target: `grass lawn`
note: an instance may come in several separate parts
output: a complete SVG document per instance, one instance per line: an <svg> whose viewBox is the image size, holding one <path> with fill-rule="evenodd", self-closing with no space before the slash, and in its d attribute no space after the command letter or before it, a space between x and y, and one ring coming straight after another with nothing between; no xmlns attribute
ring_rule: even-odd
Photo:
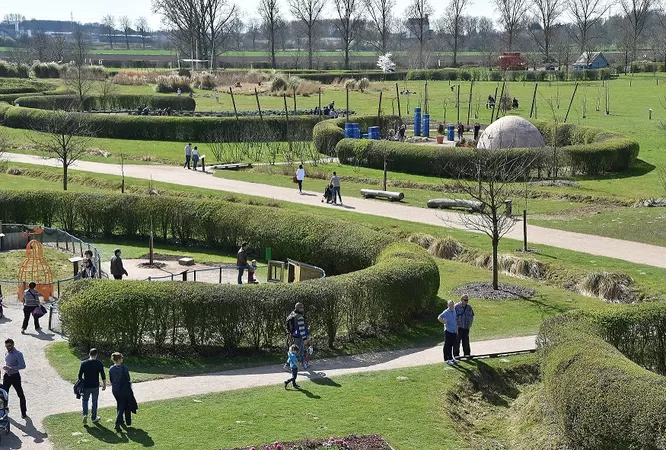
<svg viewBox="0 0 666 450"><path fill-rule="evenodd" d="M442 450L467 448L466 444L457 437L446 409L447 393L464 375L465 370L476 371L476 363L461 363L461 370L446 369L438 365L344 376L319 382L303 382L301 391L285 391L281 385L142 404L139 397L139 412L127 434L118 435L113 432L113 422L108 422L115 414L111 408L102 409L99 414L103 419L100 425L82 428L79 412L49 416L44 422L49 436L57 450L84 448L108 449L112 448L135 449L153 446L160 449L202 449L225 448L308 438L344 437L350 434L381 434L394 448L404 450ZM510 358L508 363L503 360L489 360L486 365L496 369L534 362L534 356ZM408 377L407 381L398 380L399 375ZM171 420L175 411L179 420Z"/></svg>
<svg viewBox="0 0 666 450"><path fill-rule="evenodd" d="M72 263L67 260L73 255L45 246L44 249L44 256L50 267L52 272L53 280L60 280L69 278L73 275ZM26 254L25 250L13 250L6 252L0 252L0 280L18 280L18 276L19 268L26 258Z"/></svg>

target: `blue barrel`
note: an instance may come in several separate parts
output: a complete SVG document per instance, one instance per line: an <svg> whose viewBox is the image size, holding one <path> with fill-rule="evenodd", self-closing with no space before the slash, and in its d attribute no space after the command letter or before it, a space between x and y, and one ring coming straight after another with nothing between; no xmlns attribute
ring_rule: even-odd
<svg viewBox="0 0 666 450"><path fill-rule="evenodd" d="M378 126L371 126L373 127L368 127L368 134L369 138L375 140L379 140L380 138L380 127Z"/></svg>
<svg viewBox="0 0 666 450"><path fill-rule="evenodd" d="M414 136L421 136L421 109L420 107L416 107L415 109L414 107Z"/></svg>
<svg viewBox="0 0 666 450"><path fill-rule="evenodd" d="M361 137L360 124L356 123L353 123L353 137L357 139L360 139Z"/></svg>
<svg viewBox="0 0 666 450"><path fill-rule="evenodd" d="M353 138L353 125L355 124L347 122L344 127L344 137L347 138Z"/></svg>
<svg viewBox="0 0 666 450"><path fill-rule="evenodd" d="M430 117L427 113L423 115L423 133L422 133L424 137L429 137L430 121Z"/></svg>
<svg viewBox="0 0 666 450"><path fill-rule="evenodd" d="M448 125L447 128L447 140L450 141L454 141L455 139L455 129L456 129L455 125Z"/></svg>
<svg viewBox="0 0 666 450"><path fill-rule="evenodd" d="M372 139L370 138L368 133L363 133L362 136L363 139Z"/></svg>

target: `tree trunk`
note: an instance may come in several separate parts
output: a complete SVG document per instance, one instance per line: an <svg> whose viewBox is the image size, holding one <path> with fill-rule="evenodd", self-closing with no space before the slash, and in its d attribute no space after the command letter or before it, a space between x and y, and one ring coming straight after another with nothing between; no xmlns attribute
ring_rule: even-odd
<svg viewBox="0 0 666 450"><path fill-rule="evenodd" d="M68 176L68 165L65 163L63 163L63 190L66 191L67 191Z"/></svg>
<svg viewBox="0 0 666 450"><path fill-rule="evenodd" d="M313 68L313 44L312 40L313 36L312 37L313 31L313 25L309 25L311 26L308 26L308 69L312 70Z"/></svg>
<svg viewBox="0 0 666 450"><path fill-rule="evenodd" d="M271 55L272 69L277 69L276 65L275 46L275 33L276 32L272 31L271 42L270 41L271 49Z"/></svg>
<svg viewBox="0 0 666 450"><path fill-rule="evenodd" d="M492 262L493 280L492 282L494 291L499 289L498 284L498 248L499 238L495 235L492 240Z"/></svg>
<svg viewBox="0 0 666 450"><path fill-rule="evenodd" d="M126 35L126 47L128 51L130 48L129 42L129 38L127 34Z"/></svg>
<svg viewBox="0 0 666 450"><path fill-rule="evenodd" d="M349 43L347 42L345 46L345 57L344 66L345 70L349 70Z"/></svg>

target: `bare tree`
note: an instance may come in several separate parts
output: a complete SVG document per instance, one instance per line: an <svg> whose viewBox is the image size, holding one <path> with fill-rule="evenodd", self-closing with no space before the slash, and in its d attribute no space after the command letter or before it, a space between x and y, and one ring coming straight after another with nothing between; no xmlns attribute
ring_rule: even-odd
<svg viewBox="0 0 666 450"><path fill-rule="evenodd" d="M459 48L463 35L465 20L464 11L471 2L471 0L451 0L445 10L446 12L440 21L443 32L450 37L449 42L453 55L453 66L457 67L458 64L457 59Z"/></svg>
<svg viewBox="0 0 666 450"><path fill-rule="evenodd" d="M288 0L290 11L293 16L303 27L307 37L308 61L308 69L313 69L313 64L314 44L316 28L319 24L322 12L326 4L326 0Z"/></svg>
<svg viewBox="0 0 666 450"><path fill-rule="evenodd" d="M396 4L396 0L364 0L364 5L367 16L366 20L372 28L373 34L379 38L375 41L371 41L371 45L383 54L388 53L388 45L394 25L395 19L392 12L395 8Z"/></svg>
<svg viewBox="0 0 666 450"><path fill-rule="evenodd" d="M430 0L412 0L405 12L406 20L405 24L412 37L416 39L418 43L418 64L420 68L425 68L425 63L424 54L426 46L430 36L430 22L429 18L433 14L434 10L429 1Z"/></svg>
<svg viewBox="0 0 666 450"><path fill-rule="evenodd" d="M608 0L566 0L566 9L575 26L575 30L574 37L579 45L581 53L588 51L590 47L590 31L600 20L610 7Z"/></svg>
<svg viewBox="0 0 666 450"><path fill-rule="evenodd" d="M644 31L648 19L654 10L658 5L658 0L620 0L620 5L625 15L630 28L632 61L636 61L637 45Z"/></svg>
<svg viewBox="0 0 666 450"><path fill-rule="evenodd" d="M4 23L13 24L19 23L24 21L27 19L24 15L16 13L10 13L4 15L3 20Z"/></svg>
<svg viewBox="0 0 666 450"><path fill-rule="evenodd" d="M65 60L67 48L68 43L66 37L59 34L52 36L49 43L50 59L55 62L61 63Z"/></svg>
<svg viewBox="0 0 666 450"><path fill-rule="evenodd" d="M109 41L111 49L113 49L113 40L115 31L115 27L116 23L114 16L110 15L105 15L102 19L102 25L103 33L106 34L107 38Z"/></svg>
<svg viewBox="0 0 666 450"><path fill-rule="evenodd" d="M541 28L540 33L535 33L535 40L547 62L550 59L551 49L553 39L554 27L558 18L562 15L565 0L531 0L533 12Z"/></svg>
<svg viewBox="0 0 666 450"><path fill-rule="evenodd" d="M334 5L338 18L334 23L343 45L344 51L344 69L350 70L350 53L352 45L357 37L361 21L359 16L361 11L361 0L334 0Z"/></svg>
<svg viewBox="0 0 666 450"><path fill-rule="evenodd" d="M142 47L145 48L146 44L146 39L148 35L149 31L149 26L146 17L142 16L136 20L135 26L138 33L140 34L142 43Z"/></svg>
<svg viewBox="0 0 666 450"><path fill-rule="evenodd" d="M132 30L132 22L128 15L124 15L119 18L119 25L125 37L126 44L126 48L128 49L130 48L129 41L129 36Z"/></svg>
<svg viewBox="0 0 666 450"><path fill-rule="evenodd" d="M269 42L269 49L271 56L271 66L274 70L277 68L276 55L276 42L278 29L281 21L280 11L279 9L278 0L260 0L259 8L259 12L261 16L263 29L266 37Z"/></svg>
<svg viewBox="0 0 666 450"><path fill-rule="evenodd" d="M69 167L85 154L87 147L92 135L94 134L88 114L65 111L51 111L40 119L39 127L30 124L31 129L41 133L27 133L28 138L38 150L42 151L49 157L56 158L63 167L63 189L67 190Z"/></svg>
<svg viewBox="0 0 666 450"><path fill-rule="evenodd" d="M521 195L523 190L517 182L528 176L529 169L539 157L537 150L532 154L522 154L516 153L510 149L474 149L471 156L465 158L465 162L453 170L456 175L455 189L482 205L481 211L474 214L460 214L460 220L466 228L486 234L491 239L492 247L492 255L493 289L498 290L498 248L500 240L513 228L515 222L512 217L505 213L506 201Z"/></svg>
<svg viewBox="0 0 666 450"><path fill-rule="evenodd" d="M254 18L249 20L247 32L252 43L252 51L256 51L256 43L257 39L261 33L261 24Z"/></svg>
<svg viewBox="0 0 666 450"><path fill-rule="evenodd" d="M499 15L498 21L506 36L506 41L508 50L512 50L516 42L516 38L524 21L528 6L527 0L493 0L493 2Z"/></svg>
<svg viewBox="0 0 666 450"><path fill-rule="evenodd" d="M86 97L94 85L95 79L90 68L85 64L91 47L91 43L87 34L81 30L76 30L71 37L69 53L70 63L66 68L62 76L63 84L77 95L79 102L79 108L83 108L83 103Z"/></svg>
<svg viewBox="0 0 666 450"><path fill-rule="evenodd" d="M229 34L234 43L235 50L241 50L242 48L243 38L245 30L245 25L242 20L241 17L242 14L237 10L236 10L233 17L230 21Z"/></svg>

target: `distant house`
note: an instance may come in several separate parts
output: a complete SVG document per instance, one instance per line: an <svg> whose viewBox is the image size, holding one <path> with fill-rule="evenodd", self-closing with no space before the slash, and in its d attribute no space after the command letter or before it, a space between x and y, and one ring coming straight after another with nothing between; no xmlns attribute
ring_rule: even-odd
<svg viewBox="0 0 666 450"><path fill-rule="evenodd" d="M583 52L573 65L573 70L599 69L608 68L609 64L603 53L599 52Z"/></svg>

